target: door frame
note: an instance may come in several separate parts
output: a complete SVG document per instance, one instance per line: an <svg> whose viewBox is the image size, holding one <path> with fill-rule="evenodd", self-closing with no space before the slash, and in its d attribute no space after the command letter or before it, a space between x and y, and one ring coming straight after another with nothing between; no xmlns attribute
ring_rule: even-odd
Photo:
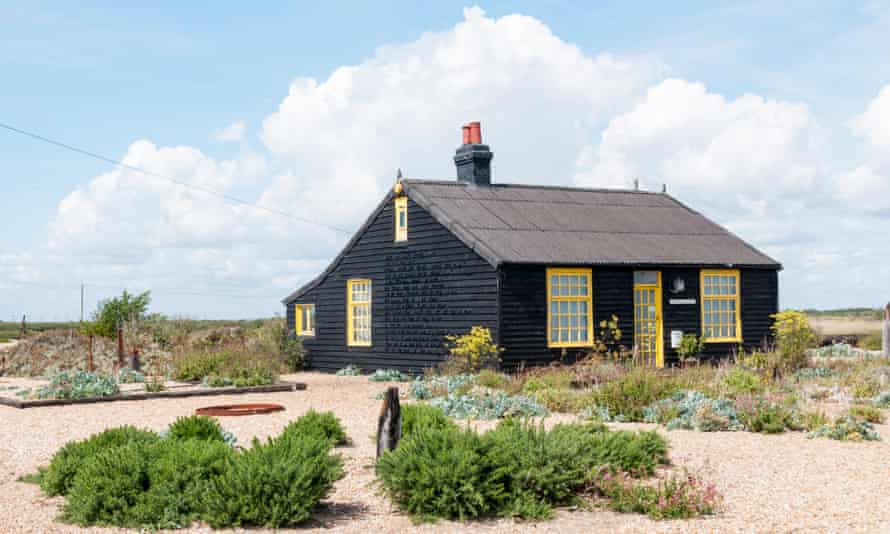
<svg viewBox="0 0 890 534"><path fill-rule="evenodd" d="M642 283L638 284L634 280L633 291L634 306L636 306L636 293L638 289L654 289L654 295L656 310L656 355L655 368L664 368L664 327L662 281L662 271L658 270L639 270L639 272L655 272L657 275L657 280L655 284ZM635 323L634 334L634 345L636 345L636 325ZM636 323L636 315L634 312L634 320Z"/></svg>

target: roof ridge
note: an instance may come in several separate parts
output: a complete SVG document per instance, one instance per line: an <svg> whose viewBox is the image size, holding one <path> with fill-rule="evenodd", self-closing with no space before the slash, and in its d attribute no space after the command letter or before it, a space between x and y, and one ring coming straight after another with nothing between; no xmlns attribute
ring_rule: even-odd
<svg viewBox="0 0 890 534"><path fill-rule="evenodd" d="M658 191L654 191L631 189L599 187L597 188L560 185L543 185L497 182L487 186L474 186L480 188L506 188L541 189L575 191L630 194L659 195L670 196L665 193ZM425 184L470 187L474 185L452 179L451 180L439 179L407 178L402 181L409 184L416 184L421 185Z"/></svg>

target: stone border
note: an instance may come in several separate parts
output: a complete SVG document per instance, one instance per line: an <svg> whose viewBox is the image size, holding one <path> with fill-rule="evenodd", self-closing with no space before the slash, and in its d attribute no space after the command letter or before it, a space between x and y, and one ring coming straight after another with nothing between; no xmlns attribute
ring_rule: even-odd
<svg viewBox="0 0 890 534"><path fill-rule="evenodd" d="M209 387L195 390L150 392L124 394L102 397L94 397L75 399L50 399L22 400L0 397L0 405L21 409L52 406L63 406L81 404L90 404L107 402L145 400L164 398L179 398L236 394L259 393L269 393L305 390L307 387L305 383L293 382L280 382L275 384L258 386L236 387Z"/></svg>

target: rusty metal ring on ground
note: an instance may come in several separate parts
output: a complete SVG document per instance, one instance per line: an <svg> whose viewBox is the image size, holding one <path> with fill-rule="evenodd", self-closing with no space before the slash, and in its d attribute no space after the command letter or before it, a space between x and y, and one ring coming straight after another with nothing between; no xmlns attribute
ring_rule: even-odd
<svg viewBox="0 0 890 534"><path fill-rule="evenodd" d="M219 416L240 416L264 414L281 411L285 409L282 405L278 404L264 403L266 404L236 404L212 406L200 408L196 410L196 415Z"/></svg>

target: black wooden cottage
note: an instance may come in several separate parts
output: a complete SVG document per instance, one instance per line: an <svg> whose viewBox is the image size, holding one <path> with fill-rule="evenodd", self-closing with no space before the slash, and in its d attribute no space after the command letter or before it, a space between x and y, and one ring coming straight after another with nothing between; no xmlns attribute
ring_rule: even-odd
<svg viewBox="0 0 890 534"><path fill-rule="evenodd" d="M312 368L335 370L352 363L364 369L391 368L416 372L445 358L444 336L467 332L474 324L488 327L503 350L504 367L543 364L584 351L598 331L600 321L617 315L626 346L636 346L640 358L657 367L677 361L675 346L684 333L707 338L706 358L724 357L741 346L760 346L769 336L772 314L778 311L778 272L782 265L666 193L490 183L490 148L482 143L478 122L464 127L464 141L455 156L457 181L399 180L325 272L284 299L288 328L304 339Z"/></svg>

